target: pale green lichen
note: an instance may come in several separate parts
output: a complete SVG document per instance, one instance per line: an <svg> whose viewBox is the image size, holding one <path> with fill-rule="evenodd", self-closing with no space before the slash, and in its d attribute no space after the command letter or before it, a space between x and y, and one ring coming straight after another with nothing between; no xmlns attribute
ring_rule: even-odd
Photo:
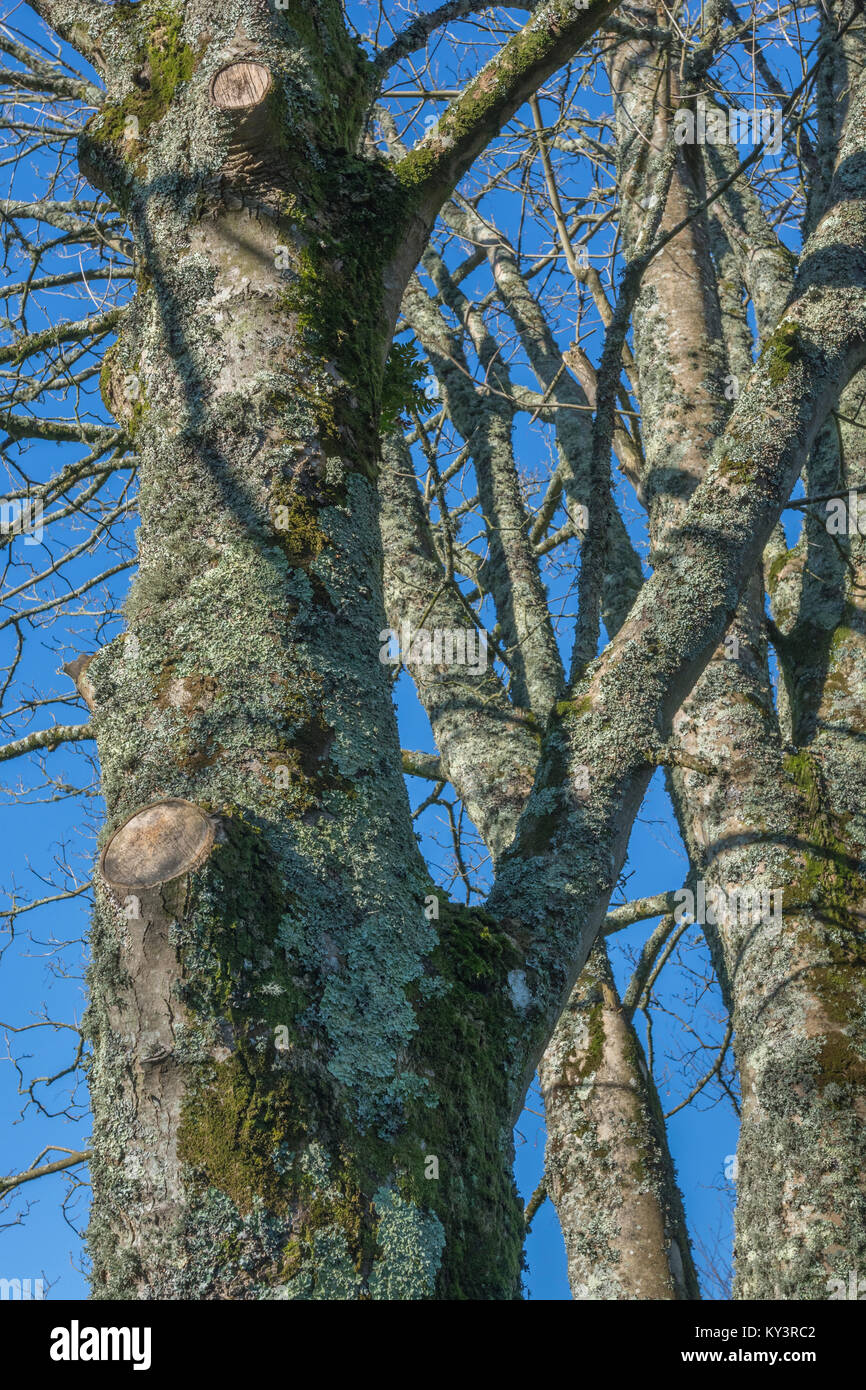
<svg viewBox="0 0 866 1390"><path fill-rule="evenodd" d="M445 1243L445 1231L435 1213L421 1211L387 1188L379 1188L373 1197L373 1204L379 1218L376 1239L382 1256L374 1265L368 1281L369 1293L373 1300L414 1300L432 1297L435 1291L437 1276Z"/></svg>

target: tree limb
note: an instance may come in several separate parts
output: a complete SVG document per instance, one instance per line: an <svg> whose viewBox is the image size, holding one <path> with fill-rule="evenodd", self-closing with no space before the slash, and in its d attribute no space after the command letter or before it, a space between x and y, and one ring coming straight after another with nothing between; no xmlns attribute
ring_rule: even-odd
<svg viewBox="0 0 866 1390"><path fill-rule="evenodd" d="M451 22L498 7L489 0L448 0L435 10L427 14L418 15L389 45L377 54L373 65L382 75L408 55L422 49L435 30ZM533 10L539 0L530 0L530 2L512 7Z"/></svg>
<svg viewBox="0 0 866 1390"><path fill-rule="evenodd" d="M65 1170L89 1160L92 1154L91 1150L69 1152L67 1157L39 1167L34 1167L20 1174L12 1175L5 1178L0 1178L0 1196L4 1195L20 1185L44 1176L48 1176Z"/></svg>
<svg viewBox="0 0 866 1390"><path fill-rule="evenodd" d="M406 774L434 781L442 780L442 769L438 755L424 752L403 749L401 753L402 763L402 770Z"/></svg>
<svg viewBox="0 0 866 1390"><path fill-rule="evenodd" d="M84 741L94 739L95 735L92 724L66 726L59 725L47 730L36 731L22 738L0 747L0 762L4 761L42 749L53 751L62 743Z"/></svg>
<svg viewBox="0 0 866 1390"><path fill-rule="evenodd" d="M508 41L449 106L428 136L395 166L399 181L416 192L416 206L424 238L440 207L471 164L493 136L547 77L568 61L585 42L592 37L615 6L610 0L592 0L583 8L573 0L551 0L539 7L521 31ZM412 255L418 247L418 234L411 236Z"/></svg>

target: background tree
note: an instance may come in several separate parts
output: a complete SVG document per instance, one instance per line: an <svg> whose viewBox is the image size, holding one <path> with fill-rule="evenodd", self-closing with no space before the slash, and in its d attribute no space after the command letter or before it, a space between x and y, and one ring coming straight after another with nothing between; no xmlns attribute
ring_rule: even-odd
<svg viewBox="0 0 866 1390"><path fill-rule="evenodd" d="M29 754L44 798L104 797L86 1019L68 1075L86 1052L93 1114L89 1248L95 1297L514 1298L525 1226L511 1175L513 1127L538 1062L550 1148L544 1188L558 1208L576 1298L696 1298L697 1283L655 1082L664 1068L651 1043L661 970L694 940L669 894L612 908L634 818L655 768L664 766L694 888L720 889L743 910L703 927L729 1016L719 1027L705 1003L708 965L681 958L682 1028L696 1030L680 1100L736 1095L728 1047L733 1034L742 1100L735 1297L821 1297L866 1254L863 1200L859 533L831 534L821 503L859 482L859 372L864 363L861 24L857 7L735 10L537 4L524 15L458 1L421 16L316 6L42 4L35 8L59 38L6 28L6 118L17 188L4 205L6 258L14 266L3 424L9 484L9 758ZM436 751L400 751L382 637L407 628L491 634L484 669L403 649ZM784 108L782 148L677 142L681 114L763 108ZM66 667L90 713L86 724L44 720L51 693L31 689L26 639L42 632L67 657L77 627L87 653ZM620 926L659 917L619 995L605 943ZM93 738L99 755L83 788L53 775L43 753ZM441 813L452 848L418 851L403 774L432 782L413 812L421 826ZM778 517L802 474L807 522L791 551ZM87 891L87 874L65 853L46 901ZM10 1192L46 1169L80 1170L80 1150L6 1180ZM778 892L783 916L750 910L751 889ZM39 899L12 897L10 932ZM22 1087L45 1110L45 1077ZM434 887L461 881L466 907ZM137 565L129 596L113 581ZM68 318L49 297L74 296Z"/></svg>

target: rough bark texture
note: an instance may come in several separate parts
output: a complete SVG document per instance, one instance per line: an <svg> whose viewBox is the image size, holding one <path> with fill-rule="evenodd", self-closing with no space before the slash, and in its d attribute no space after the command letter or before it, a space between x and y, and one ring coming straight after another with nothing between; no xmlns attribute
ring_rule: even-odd
<svg viewBox="0 0 866 1390"><path fill-rule="evenodd" d="M594 947L538 1068L548 1130L544 1176L563 1229L572 1295L577 1300L692 1299L699 1297L680 1194L677 1189L658 1100L639 1041L619 999L602 941Z"/></svg>
<svg viewBox="0 0 866 1390"><path fill-rule="evenodd" d="M111 367L142 382L131 424L142 461L140 568L127 609L136 658L115 642L91 664L109 831L153 799L184 796L217 818L221 841L200 873L140 898L129 915L104 891L95 925L90 1024L95 1121L94 1212L89 1239L98 1296L340 1297L515 1296L519 1281L520 1217L513 1188L503 1079L479 1053L481 1035L506 1051L507 1011L489 1012L486 992L510 946L496 933L477 948L463 918L443 904L438 929L423 913L430 883L413 839L379 634L383 624L380 543L374 501L378 410L389 330L384 301L386 269L408 214L407 196L390 170L352 155L370 94L367 66L331 4L276 16L187 7L186 21L145 11L126 21L109 72L118 85L82 143L84 166L125 208L139 248L140 290ZM221 113L212 99L212 77L240 55L268 69L275 83L256 106ZM425 1155L438 1157L440 1178L425 1180ZM459 1060L449 1040L467 1034Z"/></svg>
<svg viewBox="0 0 866 1390"><path fill-rule="evenodd" d="M539 1069L549 1134L545 1161L548 1192L556 1206L568 1250L570 1282L574 1298L696 1298L697 1288L683 1212L654 1086L633 1029L620 1006L603 942L599 942L559 1021ZM447 771L495 858L509 845L531 784L530 770L538 761L538 748L532 725L507 716L508 703L494 673L471 684L452 670L423 667L415 679ZM442 567L424 520L407 450L396 437L386 447L386 466L380 484L386 552L386 599L391 623L422 610L442 587ZM437 601L446 617L457 619L462 607L448 591Z"/></svg>

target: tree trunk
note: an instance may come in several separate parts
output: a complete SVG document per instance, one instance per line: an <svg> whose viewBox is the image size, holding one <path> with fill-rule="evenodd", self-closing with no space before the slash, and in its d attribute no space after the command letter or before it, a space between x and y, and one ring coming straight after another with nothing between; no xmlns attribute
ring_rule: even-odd
<svg viewBox="0 0 866 1390"><path fill-rule="evenodd" d="M95 1123L90 1248L98 1297L512 1298L518 1295L522 1222L511 1173L509 1110L502 1070L509 1020L492 985L507 970L508 940L436 899L414 839L379 634L385 622L374 484L383 371L390 331L384 281L400 225L398 184L385 168L353 157L363 90L357 50L339 24L340 42L268 49L266 32L222 51L214 78L154 109L169 69L189 77L200 55L159 24L141 43L150 87L100 114L81 153L91 176L124 201L140 252L140 287L127 329L106 370L105 394L126 399L142 471L140 565L127 608L129 634L100 652L90 667L109 834L142 808L177 797L205 812L215 840L202 866L178 875L177 823L167 810L137 837L98 896L89 1022ZM298 89L324 90L327 100L293 118L268 73L294 66Z"/></svg>
<svg viewBox="0 0 866 1390"><path fill-rule="evenodd" d="M575 1300L699 1299L685 1219L655 1087L648 1073L639 1039L619 1000L603 941L595 947L568 1002L538 1069L547 1122L544 1176L562 1226L568 1260L569 1281Z"/></svg>

